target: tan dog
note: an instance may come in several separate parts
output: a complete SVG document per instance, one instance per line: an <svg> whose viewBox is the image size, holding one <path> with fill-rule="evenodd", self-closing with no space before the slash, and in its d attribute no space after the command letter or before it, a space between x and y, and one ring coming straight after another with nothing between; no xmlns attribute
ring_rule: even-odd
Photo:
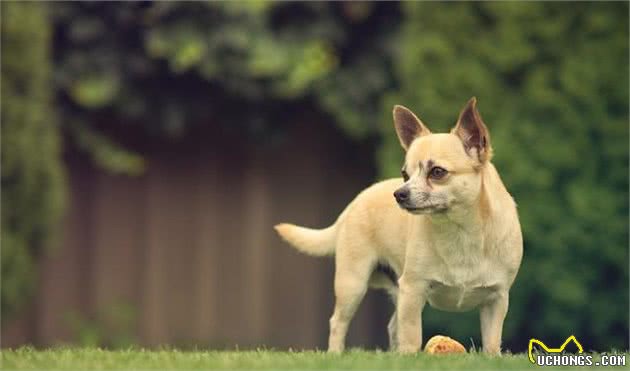
<svg viewBox="0 0 630 371"><path fill-rule="evenodd" d="M279 224L275 228L283 238L304 253L321 256L334 254L336 258L335 287L336 304L330 321L329 352L343 352L348 326L368 287L385 288L397 305L388 327L391 347L405 353L417 352L422 346L421 312L426 302L439 309L458 312L479 308L483 350L492 354L500 353L503 322L507 312L509 291L519 268L522 256L522 236L515 204L490 160L492 153L488 131L476 108L476 101L473 97L461 112L456 125L449 134L432 134L412 112L401 106L396 106L393 111L395 127L402 146L407 151L402 173L403 177L379 182L360 193L340 215L334 225L319 231L288 224Z"/></svg>

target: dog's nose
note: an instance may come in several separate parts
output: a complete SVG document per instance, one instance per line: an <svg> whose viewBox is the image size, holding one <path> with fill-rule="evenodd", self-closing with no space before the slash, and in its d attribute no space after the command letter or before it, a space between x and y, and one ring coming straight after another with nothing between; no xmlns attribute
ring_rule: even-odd
<svg viewBox="0 0 630 371"><path fill-rule="evenodd" d="M409 190L406 188L401 188L394 192L394 196L397 202L400 203L405 202L409 197Z"/></svg>

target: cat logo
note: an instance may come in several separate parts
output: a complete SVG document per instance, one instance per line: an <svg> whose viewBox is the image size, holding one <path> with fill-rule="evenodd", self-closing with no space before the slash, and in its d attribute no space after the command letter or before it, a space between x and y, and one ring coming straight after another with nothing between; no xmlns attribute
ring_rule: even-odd
<svg viewBox="0 0 630 371"><path fill-rule="evenodd" d="M540 346L545 352L550 353L559 353L563 352L566 346L572 341L574 342L578 349L578 353L583 353L583 348L579 341L578 341L574 335L569 336L565 342L558 348L550 348L546 346L543 342L537 339L530 339L528 347L528 353L529 359L532 363L537 364L532 353L533 349L533 345L536 344Z"/></svg>

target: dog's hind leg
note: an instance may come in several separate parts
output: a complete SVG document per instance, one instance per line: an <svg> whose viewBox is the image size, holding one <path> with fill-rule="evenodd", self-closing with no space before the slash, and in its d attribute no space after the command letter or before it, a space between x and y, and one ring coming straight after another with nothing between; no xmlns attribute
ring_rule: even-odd
<svg viewBox="0 0 630 371"><path fill-rule="evenodd" d="M398 342L397 333L397 313L396 308L398 292L397 279L396 273L388 266L379 264L371 275L369 283L369 288L381 289L385 290L390 297L394 305L394 311L387 326L388 335L389 337L389 349L392 351L396 350Z"/></svg>
<svg viewBox="0 0 630 371"><path fill-rule="evenodd" d="M387 291L392 300L394 304L394 311L387 326L389 338L389 349L394 352L398 347L398 340L397 331L398 327L397 320L397 309L396 307L398 299L398 289L397 285L393 285L387 289Z"/></svg>
<svg viewBox="0 0 630 371"><path fill-rule="evenodd" d="M361 254L355 254L353 250L340 248L337 252L336 259L335 284L335 306L333 314L330 320L330 330L328 352L342 352L345 347L345 339L349 324L365 294L367 290L369 279L376 262L376 258L372 257L370 253L365 251ZM341 237L339 243L344 243ZM349 241L356 244L359 241Z"/></svg>
<svg viewBox="0 0 630 371"><path fill-rule="evenodd" d="M396 350L398 345L397 330L397 313L395 310L391 317L387 327L389 339L389 349L390 351L394 351Z"/></svg>

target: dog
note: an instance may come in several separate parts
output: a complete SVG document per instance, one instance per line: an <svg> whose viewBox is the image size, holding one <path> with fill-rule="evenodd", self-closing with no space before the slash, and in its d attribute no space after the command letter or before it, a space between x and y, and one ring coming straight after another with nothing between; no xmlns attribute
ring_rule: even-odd
<svg viewBox="0 0 630 371"><path fill-rule="evenodd" d="M328 352L343 352L349 324L368 287L386 289L396 306L388 326L390 348L403 353L418 352L422 345L422 310L426 303L440 310L458 312L479 308L483 352L500 355L503 323L508 310L509 292L517 274L522 258L522 235L515 202L508 192L491 160L493 153L488 130L476 107L474 96L462 110L454 127L450 132L433 134L410 109L398 105L393 108L394 126L401 144L406 153L401 177L379 182L362 191L345 209L331 227L317 230L284 223L276 225L275 229L283 239L300 251L315 256L335 255L335 307L331 318Z"/></svg>

